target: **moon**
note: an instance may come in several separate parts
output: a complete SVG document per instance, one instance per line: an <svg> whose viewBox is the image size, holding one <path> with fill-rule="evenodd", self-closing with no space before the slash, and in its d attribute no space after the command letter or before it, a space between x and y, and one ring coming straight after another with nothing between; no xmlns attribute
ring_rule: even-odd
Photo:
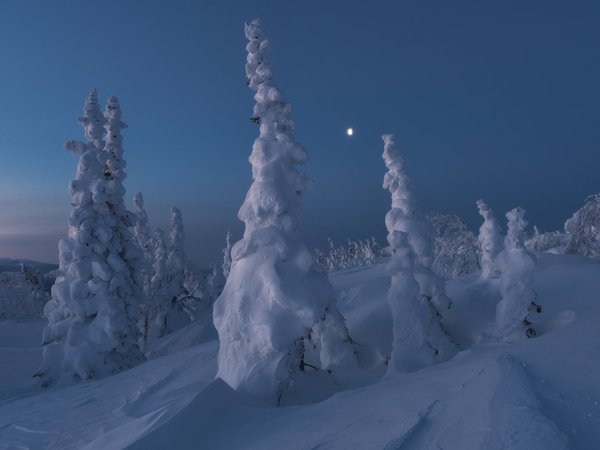
<svg viewBox="0 0 600 450"><path fill-rule="evenodd" d="M349 128L346 130L346 134L349 136L353 136L354 132L353 128Z"/></svg>

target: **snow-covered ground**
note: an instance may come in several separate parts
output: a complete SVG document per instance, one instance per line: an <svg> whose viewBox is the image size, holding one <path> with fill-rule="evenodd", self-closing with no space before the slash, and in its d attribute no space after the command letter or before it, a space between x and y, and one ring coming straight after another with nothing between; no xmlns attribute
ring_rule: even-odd
<svg viewBox="0 0 600 450"><path fill-rule="evenodd" d="M218 345L214 333L197 322L160 340L151 353L152 359L132 369L110 377L66 387L40 388L31 377L41 361L40 339L45 320L0 322L0 449L46 448L67 449L163 449L168 448L247 449L506 449L600 449L600 263L580 256L540 254L532 283L544 312L533 317L538 337L510 344L494 341L490 332L500 295L495 281L480 283L476 274L455 278L447 283L448 293L455 302L446 319L448 331L463 350L451 360L413 373L386 375L382 360L391 351L392 323L386 296L389 282L384 259L378 264L329 274L353 339L368 351L372 365L355 384L361 386L340 392L321 402L301 406L277 407L261 404L236 392L216 378Z"/></svg>

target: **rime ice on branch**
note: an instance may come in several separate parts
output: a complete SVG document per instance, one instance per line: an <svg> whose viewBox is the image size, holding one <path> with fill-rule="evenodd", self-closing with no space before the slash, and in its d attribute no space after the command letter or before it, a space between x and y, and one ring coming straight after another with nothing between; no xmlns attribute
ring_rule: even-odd
<svg viewBox="0 0 600 450"><path fill-rule="evenodd" d="M394 252L388 266L392 281L388 297L394 323L393 327L394 341L391 360L394 368L398 370L414 370L450 358L456 353L456 349L445 332L441 323L442 317L438 308L449 306L449 300L446 296L444 282L432 272L434 231L430 223L425 220L420 213L408 176L405 171L403 158L392 134L384 134L382 138L384 142L384 151L382 156L388 170L384 177L383 187L390 191L392 199L391 209L386 215L385 221L388 232L388 240Z"/></svg>
<svg viewBox="0 0 600 450"><path fill-rule="evenodd" d="M232 239L232 234L228 229L226 236L226 245L223 252L222 275L225 280L228 278L231 266L231 261Z"/></svg>
<svg viewBox="0 0 600 450"><path fill-rule="evenodd" d="M315 385L315 379L328 383L331 376L328 372L357 362L353 345L333 300L333 292L326 275L315 271L313 258L299 239L297 231L301 210L300 206L301 194L313 185L308 177L296 168L307 160L307 152L295 142L293 135L294 123L291 116L291 106L273 83L272 70L267 58L270 46L263 33L261 21L255 20L245 25L245 32L248 39L246 72L249 87L255 91L254 119L260 124L260 136L255 140L249 160L252 166L253 182L239 211L239 217L245 224L244 238L233 246L231 267L224 290L214 305L214 320L220 339L218 376L236 389L281 403L291 402L307 383Z"/></svg>
<svg viewBox="0 0 600 450"><path fill-rule="evenodd" d="M60 274L52 288L52 297L44 309L49 322L43 334L44 349L42 366L38 374L44 384L103 376L123 370L140 362L143 358L137 344L138 336L137 325L139 304L142 300L141 290L134 281L135 266L140 253L129 229L132 225L133 215L125 209L123 198L125 190L121 182L125 179L121 131L126 125L120 121L120 109L115 97L109 99L105 116L100 112L96 92L92 91L86 100L83 117L79 120L84 127L87 142L70 141L64 147L80 158L76 178L70 184L72 211L70 216L68 238L59 242ZM103 140L103 127L106 132L106 141Z"/></svg>

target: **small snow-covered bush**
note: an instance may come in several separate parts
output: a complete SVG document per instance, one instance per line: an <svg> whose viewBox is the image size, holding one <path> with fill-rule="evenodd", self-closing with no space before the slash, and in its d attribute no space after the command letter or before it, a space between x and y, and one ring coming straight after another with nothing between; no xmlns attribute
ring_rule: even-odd
<svg viewBox="0 0 600 450"><path fill-rule="evenodd" d="M534 227L534 234L525 241L525 246L529 251L536 252L544 252L552 249L563 248L567 242L567 235L558 231L550 232L540 232L537 227Z"/></svg>
<svg viewBox="0 0 600 450"><path fill-rule="evenodd" d="M425 217L433 226L437 234L435 242L435 257L432 268L437 274L446 278L453 278L461 275L465 275L476 271L480 269L478 258L478 244L477 239L473 233L468 229L463 219L455 215L447 215L434 212L430 212Z"/></svg>
<svg viewBox="0 0 600 450"><path fill-rule="evenodd" d="M567 235L566 252L579 254L596 259L600 259L600 194L595 194L587 198L583 207L574 213L574 215L565 222L565 230Z"/></svg>
<svg viewBox="0 0 600 450"><path fill-rule="evenodd" d="M381 248L373 237L365 240L352 241L348 238L347 245L336 247L331 238L328 238L328 249L324 252L319 249L315 249L315 256L317 267L321 270L329 272L350 267L365 266L375 263L377 259L381 254Z"/></svg>

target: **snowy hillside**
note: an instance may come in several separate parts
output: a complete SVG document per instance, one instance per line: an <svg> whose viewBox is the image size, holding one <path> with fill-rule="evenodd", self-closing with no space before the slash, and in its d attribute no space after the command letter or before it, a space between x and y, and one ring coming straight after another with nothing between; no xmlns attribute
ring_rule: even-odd
<svg viewBox="0 0 600 450"><path fill-rule="evenodd" d="M0 272L16 272L20 271L21 265L25 265L37 271L42 275L43 275L58 268L56 264L45 263L26 259L22 259L0 258Z"/></svg>
<svg viewBox="0 0 600 450"><path fill-rule="evenodd" d="M322 448L351 449L594 449L600 442L600 263L580 256L539 253L532 284L544 311L536 317L537 337L510 343L499 342L492 336L494 317L500 296L497 280L481 282L477 273L448 280L446 290L455 303L446 316L447 330L462 350L451 360L410 373L386 374L384 365L375 362L391 352L392 321L387 301L389 278L385 268L387 257L375 265L332 272L329 276L351 334L358 345L369 350L374 363L360 378L351 380L357 387L339 392L322 401L300 406L279 407L254 400L236 392L216 377L218 345L214 332L196 322L156 342L149 361L114 376L64 387L41 388L30 378L41 362L40 334L47 321L0 321L0 448L118 449L127 447L139 449L190 448L231 449L299 449Z"/></svg>

